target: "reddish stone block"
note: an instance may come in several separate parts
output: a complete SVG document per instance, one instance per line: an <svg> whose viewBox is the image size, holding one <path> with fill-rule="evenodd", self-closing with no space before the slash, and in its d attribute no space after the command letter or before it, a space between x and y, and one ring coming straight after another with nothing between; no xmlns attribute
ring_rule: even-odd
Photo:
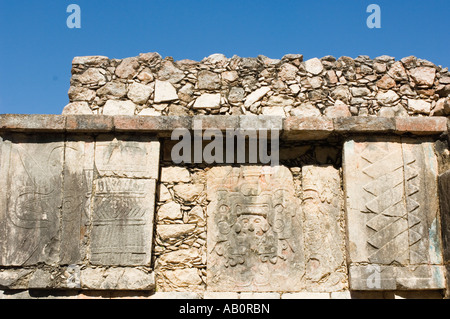
<svg viewBox="0 0 450 319"><path fill-rule="evenodd" d="M109 116L99 115L67 115L66 118L66 126L65 124L66 131L71 132L109 132L114 130L113 122L113 117Z"/></svg>
<svg viewBox="0 0 450 319"><path fill-rule="evenodd" d="M410 133L418 135L438 135L442 133L447 131L447 119L444 117L395 117L396 132L401 134L406 133Z"/></svg>
<svg viewBox="0 0 450 319"><path fill-rule="evenodd" d="M63 132L65 128L65 117L62 115L49 115L33 114L29 115L21 114L4 114L0 116L0 130L6 131L27 132Z"/></svg>
<svg viewBox="0 0 450 319"><path fill-rule="evenodd" d="M332 119L327 118L323 117L289 117L284 119L283 127L283 131L282 138L290 140L314 140L325 139L332 133L334 129L334 125Z"/></svg>

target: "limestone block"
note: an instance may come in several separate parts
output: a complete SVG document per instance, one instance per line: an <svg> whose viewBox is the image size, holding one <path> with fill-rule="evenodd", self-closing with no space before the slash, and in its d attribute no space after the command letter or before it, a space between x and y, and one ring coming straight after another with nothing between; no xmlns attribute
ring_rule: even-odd
<svg viewBox="0 0 450 319"><path fill-rule="evenodd" d="M346 194L346 204L348 227L348 248L350 267L350 285L352 290L388 290L439 289L445 287L443 274L441 241L439 237L440 222L437 218L438 207L437 196L437 162L432 143L426 142L419 143L415 140L404 138L378 139L361 142L353 140L347 141L344 146L344 186Z"/></svg>
<svg viewBox="0 0 450 319"><path fill-rule="evenodd" d="M111 268L107 269L97 268L86 268L81 273L81 285L83 289L98 290L153 290L155 286L155 281L154 274L146 271L135 268Z"/></svg>
<svg viewBox="0 0 450 319"><path fill-rule="evenodd" d="M153 230L154 209L156 182L152 179L141 179L110 177L103 177L94 181L93 216L93 222L90 247L91 251L91 263L97 265L118 265L122 266L149 265L151 260L151 249Z"/></svg>
<svg viewBox="0 0 450 319"><path fill-rule="evenodd" d="M14 134L3 136L4 140L2 144L0 176L0 264L4 266L17 266L34 265L38 263L54 263L58 261L59 248L60 208L62 200L62 179L64 148L63 138L60 134L46 135L31 135Z"/></svg>
<svg viewBox="0 0 450 319"><path fill-rule="evenodd" d="M304 166L302 169L302 178L303 200L302 207L304 215L304 223L305 253L307 262L306 271L306 278L308 282L309 290L319 291L338 291L343 289L346 281L346 273L343 268L345 264L345 231L342 226L343 218L343 214L342 205L343 199L340 180L339 171L332 166Z"/></svg>
<svg viewBox="0 0 450 319"><path fill-rule="evenodd" d="M444 262L450 262L450 170L439 176L439 187L440 209L442 225L442 233L444 257Z"/></svg>
<svg viewBox="0 0 450 319"><path fill-rule="evenodd" d="M63 201L61 217L62 222L61 229L61 235L60 264L76 264L82 261L86 254L86 249L85 242L87 241L88 221L90 217L92 188L93 183L94 165L94 143L92 138L75 136L68 136L65 148L65 163L63 173L64 177L63 186Z"/></svg>
<svg viewBox="0 0 450 319"><path fill-rule="evenodd" d="M208 291L295 291L301 288L301 281L305 271L303 244L302 214L299 201L295 196L293 178L289 170L285 167L243 166L239 168L223 167L211 169L207 175L207 183L208 197L213 201L208 205L207 242L208 251L207 258L207 281Z"/></svg>
<svg viewBox="0 0 450 319"><path fill-rule="evenodd" d="M155 103L168 102L173 101L178 99L177 91L176 90L170 82L166 81L162 81L156 80L155 85L155 89L154 101Z"/></svg>
<svg viewBox="0 0 450 319"><path fill-rule="evenodd" d="M156 140L150 137L141 136L137 137L122 135L102 135L97 138L95 153L95 166L101 176L129 177L142 178L147 178L158 179L159 157L160 143Z"/></svg>

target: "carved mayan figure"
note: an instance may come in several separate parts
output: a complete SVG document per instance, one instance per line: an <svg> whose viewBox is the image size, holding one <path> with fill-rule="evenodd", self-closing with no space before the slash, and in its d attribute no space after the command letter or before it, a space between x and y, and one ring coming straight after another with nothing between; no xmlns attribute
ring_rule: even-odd
<svg viewBox="0 0 450 319"><path fill-rule="evenodd" d="M212 168L208 175L208 195L212 200L208 208L208 289L215 290L242 291L269 291L280 290L291 291L298 290L305 270L302 233L302 213L300 203L294 195L293 178L288 168L282 167L243 166L239 168Z"/></svg>

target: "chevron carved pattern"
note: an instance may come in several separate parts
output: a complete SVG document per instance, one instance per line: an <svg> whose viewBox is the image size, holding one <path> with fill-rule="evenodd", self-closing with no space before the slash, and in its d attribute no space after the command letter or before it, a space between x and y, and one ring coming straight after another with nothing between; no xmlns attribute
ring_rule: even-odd
<svg viewBox="0 0 450 319"><path fill-rule="evenodd" d="M366 225L369 229L369 236L367 242L370 248L369 260L374 263L389 264L394 262L403 263L407 262L408 258L408 230L407 211L404 204L404 167L401 148L384 148L376 146L376 148L366 148L361 155L367 163L362 172L372 180L363 187L368 196L365 206L365 213L370 213L369 216L373 216L367 221ZM397 252L395 255L391 252Z"/></svg>

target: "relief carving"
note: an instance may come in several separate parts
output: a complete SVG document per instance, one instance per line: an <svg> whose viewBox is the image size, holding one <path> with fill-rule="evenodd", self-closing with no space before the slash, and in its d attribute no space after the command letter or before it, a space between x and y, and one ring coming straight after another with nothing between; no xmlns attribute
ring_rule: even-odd
<svg viewBox="0 0 450 319"><path fill-rule="evenodd" d="M228 175L220 181L208 179L208 189L212 191L214 200L209 204L208 241L208 288L219 290L249 291L294 290L299 288L304 270L304 259L302 241L302 216L300 204L294 195L293 178L288 169L284 167L243 167L239 169L231 169Z"/></svg>
<svg viewBox="0 0 450 319"><path fill-rule="evenodd" d="M55 138L44 136L40 137L15 134L5 139L2 149L2 164L0 173L2 194L0 201L0 216L2 220L0 239L2 248L1 255L1 265L12 266L30 265L40 262L52 263L57 261L58 248L59 210L62 200L61 183L64 142L54 142Z"/></svg>
<svg viewBox="0 0 450 319"><path fill-rule="evenodd" d="M92 264L113 265L146 265L150 263L153 222L155 180L104 177L95 181L94 186L93 223L91 237L91 260Z"/></svg>
<svg viewBox="0 0 450 319"><path fill-rule="evenodd" d="M377 265L383 269L387 267L392 270L380 272L384 289L418 289L425 287L440 289L443 285L442 250L439 235L439 228L437 194L437 162L432 143L414 141L405 139L393 141L359 142L349 141L344 145L344 162L345 188L347 195L347 210L349 233L349 250L351 265L350 275L353 286L359 289L375 289L364 282L370 274L365 273L367 263ZM421 284L413 279L419 275L416 269L420 269Z"/></svg>

